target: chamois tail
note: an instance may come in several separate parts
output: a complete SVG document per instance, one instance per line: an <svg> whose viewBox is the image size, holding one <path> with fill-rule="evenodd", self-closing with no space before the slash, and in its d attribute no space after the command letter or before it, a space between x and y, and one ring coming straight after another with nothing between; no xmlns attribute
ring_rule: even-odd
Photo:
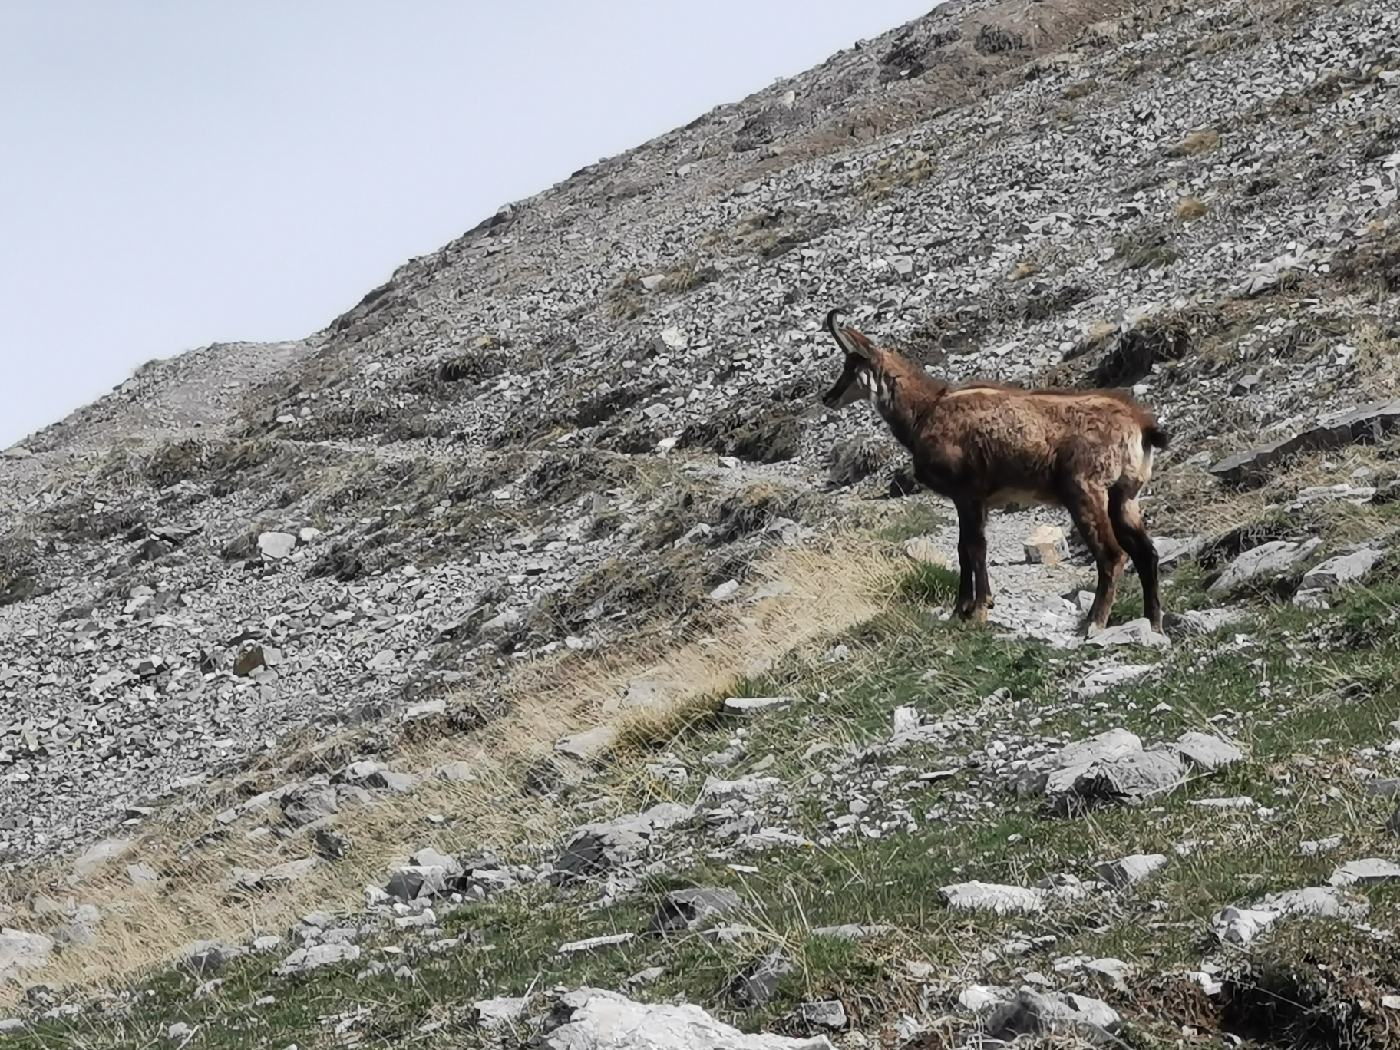
<svg viewBox="0 0 1400 1050"><path fill-rule="evenodd" d="M1170 435L1154 423L1143 426L1142 437L1144 452L1153 449L1166 449L1170 442Z"/></svg>

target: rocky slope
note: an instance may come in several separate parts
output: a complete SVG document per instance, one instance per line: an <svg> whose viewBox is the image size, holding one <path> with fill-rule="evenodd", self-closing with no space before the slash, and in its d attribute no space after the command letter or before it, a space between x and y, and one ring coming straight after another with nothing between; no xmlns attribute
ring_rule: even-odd
<svg viewBox="0 0 1400 1050"><path fill-rule="evenodd" d="M1192 697L1192 718L1146 720L1139 677L1190 693L1201 665L1279 661L1321 630L1331 646L1354 620L1382 633L1359 678L1368 707L1324 761L1395 776L1383 720L1370 720L1393 645L1393 621L1357 597L1333 612L1336 588L1384 578L1391 539L1400 249L1400 4L962 0L507 208L434 254L410 262L323 331L294 344L220 344L162 362L0 459L0 846L10 871L0 981L87 984L104 972L137 973L186 940L274 932L316 900L335 910L404 861L425 825L454 828L453 856L417 864L419 886L300 927L270 967L238 959L238 995L281 997L271 970L356 973L364 944L451 984L493 923L517 922L522 947L473 986L522 999L498 1032L547 1027L527 974L621 982L615 967L718 970L752 962L752 932L712 935L717 967L621 941L572 949L579 966L542 962L564 929L537 930L497 894L543 903L590 930L599 905L621 933L660 871L689 885L748 869L747 852L819 842L828 877L893 862L854 847L900 835L949 860L948 887L1014 881L1014 911L1071 910L1054 933L996 928L996 938L1081 940L1093 909L1142 866L1099 871L1053 833L988 824L1008 777L1093 730L1132 736L1130 769L1067 779L1061 797L1124 795L1117 778L1174 785L1201 767L1181 733L1201 732L1240 762L1255 700ZM1171 652L1104 662L1078 645L1075 589L1086 577L1074 547L1026 556L1022 540L1055 512L1012 513L995 521L999 642L929 624L817 641L885 607L937 606L952 539L930 499L872 500L905 489L892 444L867 412L827 417L814 400L838 366L819 319L841 302L869 332L949 376L1136 387L1175 435L1148 512L1176 566L1179 629L1208 632ZM660 989L760 1022L905 1044L954 1007L1002 1036L1021 1028L1120 1029L1060 988L999 969L992 959L895 958L877 936L836 954L879 987L767 1012L668 978ZM667 711L723 686L657 667L757 672L814 647L797 670L766 672L801 705L857 694L822 740L770 730L771 774L744 730L670 721ZM643 869L560 880L559 836L571 821L662 799L618 771L657 778L684 834ZM1234 945L1294 908L1267 893L1311 888L1279 857L1262 885L1197 872L1173 885L1162 923L1199 921ZM1168 939L1137 946L1144 981L1192 965L1208 998L1231 963ZM1004 838L1046 835L1057 845L1034 862L953 860L957 836L994 825ZM1258 748L1303 746L1325 670L1316 667L1265 718L1288 726ZM868 684L910 644L950 676L945 697L911 672L906 705ZM931 921L877 895L831 921L892 928L905 952ZM394 1030L429 1043L483 1030L431 996ZM609 1046L583 1030L633 1006L585 995L549 1046ZM1293 599L1255 635L1219 635L1244 593ZM782 864L745 896L749 927L790 923L769 891L795 871ZM1173 855L1141 822L1106 835L1124 854ZM114 1033L169 1020L99 997ZM912 799L966 766L974 777L918 817ZM91 1011L78 991L32 993L37 1012ZM817 947L772 983L823 985ZM1353 921L1361 904L1327 896L1298 907ZM1175 838L1222 837L1200 821L1182 800ZM891 761L875 742L892 719L895 751L919 743L918 761ZM488 833L466 804L523 815ZM890 966L930 966L913 1000ZM607 843L650 843L652 825L604 834ZM977 923L947 933L951 944L991 935ZM1381 847L1358 823L1345 848ZM1013 702L1026 734L996 727ZM376 961L367 976L393 985L395 968ZM1228 1023L1198 1003L1205 1028Z"/></svg>

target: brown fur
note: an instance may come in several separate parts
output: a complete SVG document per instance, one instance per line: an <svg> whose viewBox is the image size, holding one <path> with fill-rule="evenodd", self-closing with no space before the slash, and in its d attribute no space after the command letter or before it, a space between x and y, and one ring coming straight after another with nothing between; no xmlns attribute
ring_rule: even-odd
<svg viewBox="0 0 1400 1050"><path fill-rule="evenodd" d="M1026 389L993 381L953 385L927 375L921 367L875 345L861 333L838 324L833 310L826 326L847 353L844 373L823 401L834 409L869 395L899 441L910 451L919 481L955 503L960 521L959 555L961 580L957 612L966 617L983 620L992 601L986 566L985 522L988 509L1009 503L1034 501L1065 506L1095 557L1099 579L1088 623L1097 628L1105 627L1125 557L1131 557L1143 584L1145 612L1156 630L1162 630L1156 552L1143 524L1136 497L1151 476L1153 449L1166 447L1167 439L1151 411L1120 390Z"/></svg>

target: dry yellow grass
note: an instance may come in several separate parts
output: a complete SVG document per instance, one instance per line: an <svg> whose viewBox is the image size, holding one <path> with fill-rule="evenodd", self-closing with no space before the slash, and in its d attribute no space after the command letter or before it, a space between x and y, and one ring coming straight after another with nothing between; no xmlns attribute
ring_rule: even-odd
<svg viewBox="0 0 1400 1050"><path fill-rule="evenodd" d="M1240 490L1225 486L1203 467L1172 464L1153 475L1148 523L1157 534L1178 536L1218 534L1262 519L1274 508L1291 501L1302 489L1339 484L1363 470L1384 474L1396 451L1393 444L1378 446L1357 446L1330 453L1307 454L1293 459L1266 484L1256 488ZM1336 540L1364 537L1346 535L1349 504L1326 504L1330 519L1329 532Z"/></svg>
<svg viewBox="0 0 1400 1050"><path fill-rule="evenodd" d="M1170 151L1176 156L1197 156L1212 152L1220 146L1221 140L1219 133L1211 129L1197 130L1188 135Z"/></svg>
<svg viewBox="0 0 1400 1050"><path fill-rule="evenodd" d="M1017 262L1008 278L1013 281L1021 281L1041 272L1041 266L1038 261L1031 259L1024 259Z"/></svg>
<svg viewBox="0 0 1400 1050"><path fill-rule="evenodd" d="M1175 211L1176 217L1183 222L1191 222L1205 216L1208 212L1207 206L1199 199L1195 197L1184 197L1177 203Z"/></svg>
<svg viewBox="0 0 1400 1050"><path fill-rule="evenodd" d="M428 778L415 790L330 818L354 843L350 855L281 890L240 898L225 891L233 867L261 869L314 854L306 834L246 836L259 822L249 817L233 823L223 837L200 841L216 825L212 805L197 812L157 817L143 833L131 854L75 885L64 866L24 871L0 886L0 900L23 912L26 895L36 888L55 897L99 905L104 915L96 943L62 951L46 969L28 975L51 986L117 987L174 958L191 940L243 941L254 935L280 932L309 910L359 907L366 886L382 884L388 869L422 846L461 843L508 852L527 843L549 842L562 832L565 816L552 801L522 792L522 774L563 736L600 724L615 724L626 735L683 721L698 699L714 695L763 660L772 659L868 618L881 608L893 566L888 556L856 538L838 538L821 548L785 550L761 567L759 575L785 585L785 591L741 608L706 636L645 643L589 656L571 656L525 668L508 680L509 714L477 731L438 737L404 746L392 757L394 769L423 772L455 759L470 762L477 779L463 784ZM647 706L624 710L621 700L628 684L641 676L654 685ZM163 874L159 887L134 887L124 872L133 859ZM0 1006L17 999L19 988L0 989Z"/></svg>

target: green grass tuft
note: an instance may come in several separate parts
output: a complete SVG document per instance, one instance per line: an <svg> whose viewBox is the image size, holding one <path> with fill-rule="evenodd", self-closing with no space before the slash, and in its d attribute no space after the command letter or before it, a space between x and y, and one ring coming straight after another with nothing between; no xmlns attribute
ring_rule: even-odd
<svg viewBox="0 0 1400 1050"><path fill-rule="evenodd" d="M900 575L897 584L897 592L902 599L911 603L927 605L939 605L950 604L956 600L959 584L959 575L954 571L944 566L929 562L918 562Z"/></svg>

